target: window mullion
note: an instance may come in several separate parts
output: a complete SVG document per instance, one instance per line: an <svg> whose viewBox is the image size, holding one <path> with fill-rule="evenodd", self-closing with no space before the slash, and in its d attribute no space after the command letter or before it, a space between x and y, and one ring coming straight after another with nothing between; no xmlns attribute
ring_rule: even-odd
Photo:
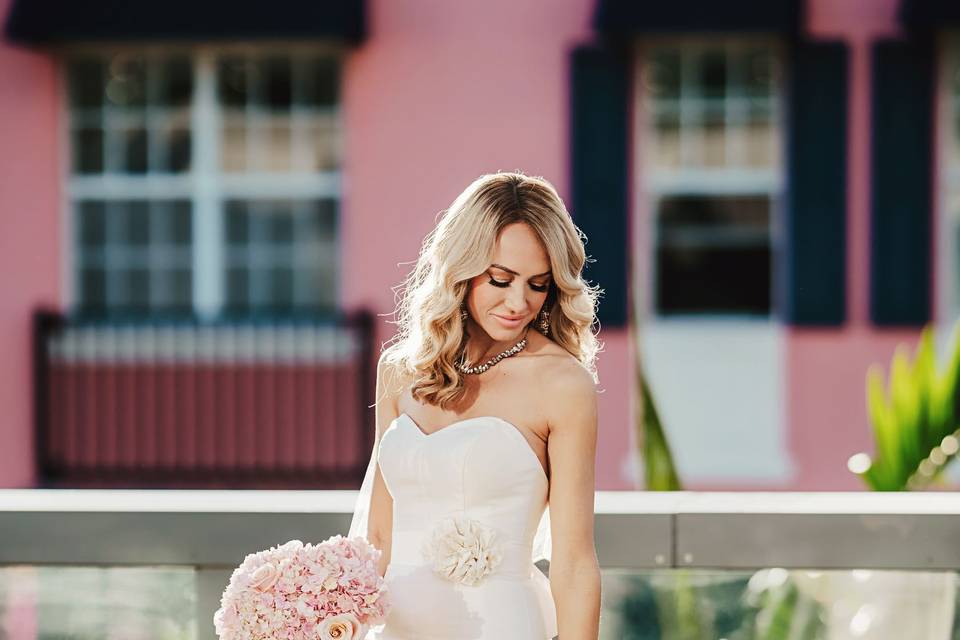
<svg viewBox="0 0 960 640"><path fill-rule="evenodd" d="M219 314L223 303L223 248L224 241L221 222L218 143L220 132L220 122L217 108L215 56L211 51L200 51L195 60L195 87L191 126L194 144L193 160L191 170L194 185L192 226L193 230L193 249L194 281L193 304L197 314L202 317L211 318Z"/></svg>

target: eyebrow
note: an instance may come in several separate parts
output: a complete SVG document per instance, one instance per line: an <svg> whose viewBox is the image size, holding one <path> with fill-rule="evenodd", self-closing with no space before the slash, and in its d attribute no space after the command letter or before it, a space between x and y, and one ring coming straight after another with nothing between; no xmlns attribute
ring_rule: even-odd
<svg viewBox="0 0 960 640"><path fill-rule="evenodd" d="M518 276L521 274L511 269L499 264L493 263L491 267L500 269L513 275ZM530 277L535 278L543 276L551 275L551 271L547 270L549 271L542 273Z"/></svg>

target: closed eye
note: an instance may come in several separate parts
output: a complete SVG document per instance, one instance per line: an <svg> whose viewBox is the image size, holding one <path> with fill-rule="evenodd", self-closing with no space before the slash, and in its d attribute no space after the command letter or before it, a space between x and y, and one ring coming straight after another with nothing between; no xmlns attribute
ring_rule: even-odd
<svg viewBox="0 0 960 640"><path fill-rule="evenodd" d="M511 283L511 281L501 281L494 279L496 278L491 277L489 284L499 288L504 288L508 287ZM531 289L538 292L545 292L549 289L547 284L541 285L536 285L531 283L530 286Z"/></svg>

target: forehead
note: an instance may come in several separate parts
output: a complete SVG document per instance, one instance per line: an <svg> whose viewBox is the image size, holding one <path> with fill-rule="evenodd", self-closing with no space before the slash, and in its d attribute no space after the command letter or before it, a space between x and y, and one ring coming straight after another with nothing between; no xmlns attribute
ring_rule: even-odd
<svg viewBox="0 0 960 640"><path fill-rule="evenodd" d="M507 267L524 275L540 274L550 270L549 256L543 243L533 230L526 223L513 223L503 228L496 242L493 262Z"/></svg>

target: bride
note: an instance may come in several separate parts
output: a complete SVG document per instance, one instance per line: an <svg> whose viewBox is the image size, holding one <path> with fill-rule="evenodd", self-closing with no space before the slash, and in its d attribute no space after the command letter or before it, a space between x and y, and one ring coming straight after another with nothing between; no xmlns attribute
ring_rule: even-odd
<svg viewBox="0 0 960 640"><path fill-rule="evenodd" d="M600 346L592 330L598 291L580 277L586 256L581 236L551 183L515 172L480 176L455 200L425 240L416 267L404 282L395 340L381 355L377 370L376 437L349 533L364 536L382 552L379 570L387 582L392 608L385 623L371 630L366 640L546 640L558 634L565 640L597 639L599 631L600 575L594 544L594 479L597 426L595 356ZM549 578L533 563L549 558Z"/></svg>

